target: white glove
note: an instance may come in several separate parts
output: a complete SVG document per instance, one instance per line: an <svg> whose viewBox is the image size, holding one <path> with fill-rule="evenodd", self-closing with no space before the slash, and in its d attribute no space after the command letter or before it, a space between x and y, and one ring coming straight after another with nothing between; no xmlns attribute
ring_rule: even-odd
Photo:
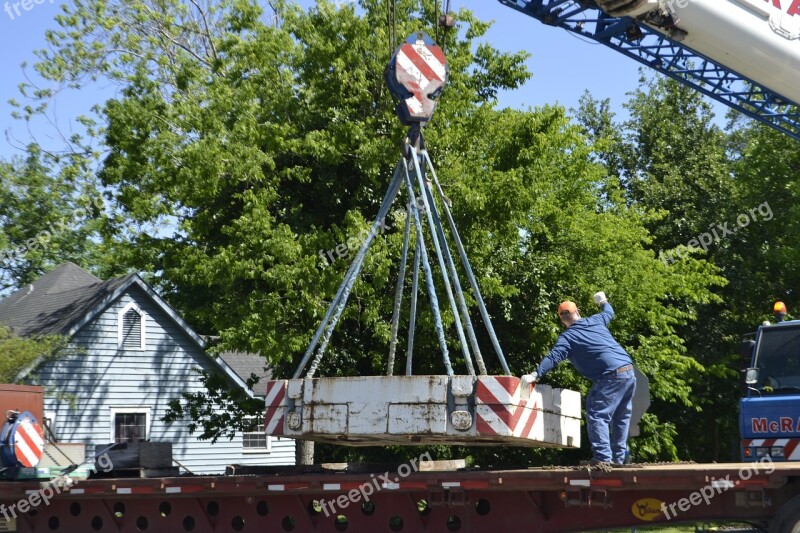
<svg viewBox="0 0 800 533"><path fill-rule="evenodd" d="M607 302L606 294L602 291L598 291L600 292L595 293L593 298L595 303L598 305L601 305Z"/></svg>
<svg viewBox="0 0 800 533"><path fill-rule="evenodd" d="M521 381L524 386L526 386L537 383L538 381L538 375L536 372L532 372L534 373L524 375L521 377Z"/></svg>

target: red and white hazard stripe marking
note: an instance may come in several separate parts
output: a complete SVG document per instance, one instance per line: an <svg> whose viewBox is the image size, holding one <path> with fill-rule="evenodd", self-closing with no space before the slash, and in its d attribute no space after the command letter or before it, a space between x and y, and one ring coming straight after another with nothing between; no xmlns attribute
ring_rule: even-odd
<svg viewBox="0 0 800 533"><path fill-rule="evenodd" d="M15 450L15 455L20 464L26 467L35 467L39 462L43 454L44 442L42 431L38 424L28 419L24 419L17 425L14 438Z"/></svg>
<svg viewBox="0 0 800 533"><path fill-rule="evenodd" d="M286 409L286 393L287 385L286 380L267 381L265 404L266 406L265 415L264 430L267 435L284 435L284 424Z"/></svg>
<svg viewBox="0 0 800 533"><path fill-rule="evenodd" d="M527 438L531 437L538 413L535 400L525 400L520 398L520 381L517 377L503 376L481 376L478 380L476 390L476 403L485 405L491 409L489 413L477 411L476 429L479 435L500 435Z"/></svg>
<svg viewBox="0 0 800 533"><path fill-rule="evenodd" d="M398 51L396 60L397 66L397 79L414 95L406 100L406 105L413 116L428 116L432 114L434 103L426 97L444 84L446 77L446 60L444 54L438 46L428 46L423 43L415 44L405 43Z"/></svg>
<svg viewBox="0 0 800 533"><path fill-rule="evenodd" d="M800 460L800 439L786 439L788 442L784 446L784 455L787 460Z"/></svg>
<svg viewBox="0 0 800 533"><path fill-rule="evenodd" d="M513 403L515 404L520 402L521 392L521 383L518 378L511 376L479 376L476 388L476 402L480 404L493 404L500 403L504 404Z"/></svg>
<svg viewBox="0 0 800 533"><path fill-rule="evenodd" d="M745 446L756 446L761 447L768 446L766 447L773 446L777 439L754 439L750 440L745 440L744 443Z"/></svg>
<svg viewBox="0 0 800 533"><path fill-rule="evenodd" d="M742 443L744 448L753 447L784 447L784 460L800 460L800 439L787 439L744 439Z"/></svg>

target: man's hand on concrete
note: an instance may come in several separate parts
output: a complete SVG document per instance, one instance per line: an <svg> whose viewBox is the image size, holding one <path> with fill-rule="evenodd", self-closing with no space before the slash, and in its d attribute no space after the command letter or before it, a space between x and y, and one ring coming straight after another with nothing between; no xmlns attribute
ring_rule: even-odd
<svg viewBox="0 0 800 533"><path fill-rule="evenodd" d="M538 381L538 375L536 372L532 372L534 373L524 375L521 377L521 381L524 386L526 386L537 383Z"/></svg>
<svg viewBox="0 0 800 533"><path fill-rule="evenodd" d="M598 291L600 292L595 293L593 299L594 297L594 301L597 305L601 305L607 302L606 294L602 291Z"/></svg>

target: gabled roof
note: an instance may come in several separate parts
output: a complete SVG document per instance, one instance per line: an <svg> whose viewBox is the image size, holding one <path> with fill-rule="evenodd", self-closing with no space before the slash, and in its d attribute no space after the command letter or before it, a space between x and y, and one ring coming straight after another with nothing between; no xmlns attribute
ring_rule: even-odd
<svg viewBox="0 0 800 533"><path fill-rule="evenodd" d="M72 326L82 318L94 307L120 286L125 284L131 276L103 281L72 263L65 263L40 278L35 282L16 291L0 302L0 323L8 326L19 336L47 335L51 334L70 335Z"/></svg>
<svg viewBox="0 0 800 533"><path fill-rule="evenodd" d="M219 358L223 360L245 381L250 378L250 374L254 374L260 378L259 382L253 385L253 395L262 397L266 396L266 382L272 378L272 371L269 367L265 358L256 353L236 352L228 351L219 354Z"/></svg>
<svg viewBox="0 0 800 533"><path fill-rule="evenodd" d="M134 285L142 289L163 312L169 317L203 350L206 342L136 273L106 281L101 280L73 263L68 262L47 273L33 283L16 291L0 302L0 323L9 326L19 336L45 335L56 334L71 337L81 328L90 322ZM237 384L249 392L246 382L223 360L215 359L220 369ZM22 379L39 364L38 360L16 378Z"/></svg>

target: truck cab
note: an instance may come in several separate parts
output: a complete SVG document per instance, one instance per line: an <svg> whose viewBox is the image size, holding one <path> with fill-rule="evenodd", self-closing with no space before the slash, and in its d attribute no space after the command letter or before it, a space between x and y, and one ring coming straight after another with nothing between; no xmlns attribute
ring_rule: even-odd
<svg viewBox="0 0 800 533"><path fill-rule="evenodd" d="M767 456L774 461L800 461L800 320L766 323L759 327L753 340L743 340L742 355L749 355L750 364L746 370L745 382L747 386L747 394L740 402L741 459L746 462L762 460ZM780 318L785 315L785 306L782 313L775 313ZM776 311L783 305L779 302L776 306Z"/></svg>

